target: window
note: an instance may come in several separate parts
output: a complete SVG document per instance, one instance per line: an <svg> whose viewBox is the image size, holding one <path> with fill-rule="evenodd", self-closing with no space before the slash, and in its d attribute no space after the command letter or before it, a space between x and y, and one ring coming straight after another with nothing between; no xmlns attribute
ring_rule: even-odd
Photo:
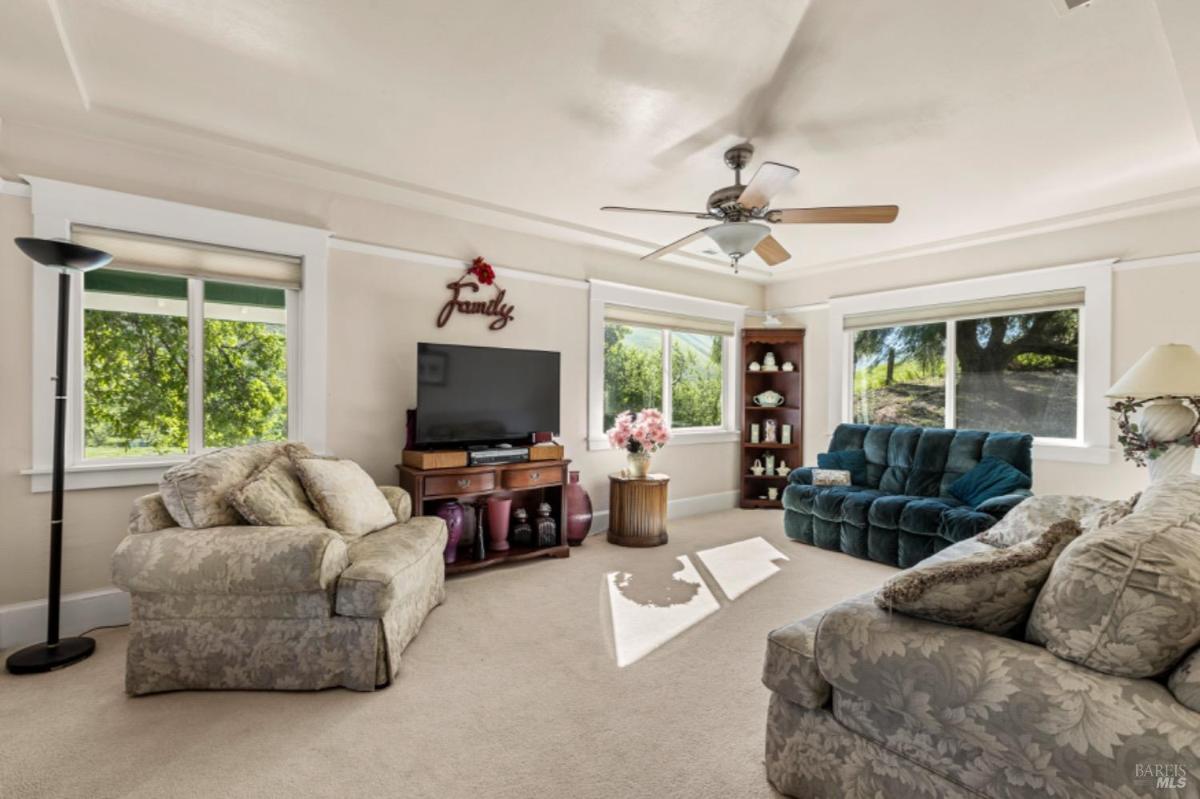
<svg viewBox="0 0 1200 799"><path fill-rule="evenodd" d="M30 176L33 236L68 239L115 254L113 263L98 272L71 276L71 307L65 487L69 490L154 484L171 462L227 441L288 436L324 452L327 426L327 271L329 232L322 229ZM32 266L34 378L31 382L32 463L24 470L34 493L51 490L54 388L50 375L57 330L57 273ZM244 378L223 395L214 375L206 382L204 373L232 363ZM105 346L101 333L124 338L126 346ZM103 371L122 375L120 383L104 384ZM237 288L235 296L221 293L218 283Z"/></svg>
<svg viewBox="0 0 1200 799"><path fill-rule="evenodd" d="M598 281L591 281L591 304L589 354L589 445L592 449L609 447L604 434L619 412L659 408L673 430L675 444L737 441L737 380L733 347L745 307Z"/></svg>
<svg viewBox="0 0 1200 799"><path fill-rule="evenodd" d="M842 388L830 393L830 425L843 421L1027 432L1033 435L1035 458L1092 463L1110 463L1110 422L1104 399L1110 376L1112 302L1111 260L831 299L829 324L845 334L830 336L831 385Z"/></svg>
<svg viewBox="0 0 1200 799"><path fill-rule="evenodd" d="M855 330L853 337L853 418L857 422L1028 432L1039 438L1076 439L1079 386L1079 308L1071 308L1033 313L999 315L942 322ZM947 362L953 360L949 382Z"/></svg>
<svg viewBox="0 0 1200 799"><path fill-rule="evenodd" d="M922 426L942 426L946 416L945 364L946 326L942 324L924 324L860 330L855 333L853 349L854 367L854 421L867 424L900 423Z"/></svg>
<svg viewBox="0 0 1200 799"><path fill-rule="evenodd" d="M185 278L102 270L85 274L83 334L84 370L84 458L96 459L187 453L188 447L188 286Z"/></svg>
<svg viewBox="0 0 1200 799"><path fill-rule="evenodd" d="M722 421L724 377L722 368L726 336L629 325L608 320L605 325L604 376L604 427L611 427L616 415L625 410L636 411L646 408L664 409L664 367L669 369L670 393L669 423L676 429L721 427ZM663 352L670 352L669 364L663 360Z"/></svg>
<svg viewBox="0 0 1200 799"><path fill-rule="evenodd" d="M605 326L604 371L604 429L610 429L617 414L627 410L637 411L646 408L661 408L663 392L663 352L665 331L644 327L636 327L608 321Z"/></svg>
<svg viewBox="0 0 1200 799"><path fill-rule="evenodd" d="M83 459L107 459L185 454L200 449L287 438L287 351L285 290L107 268L84 275L83 366ZM193 339L188 291L199 291L204 296L202 334ZM203 424L191 420L189 397L202 396ZM203 347L202 370L188 368L194 348ZM202 428L202 437L191 435L196 426Z"/></svg>

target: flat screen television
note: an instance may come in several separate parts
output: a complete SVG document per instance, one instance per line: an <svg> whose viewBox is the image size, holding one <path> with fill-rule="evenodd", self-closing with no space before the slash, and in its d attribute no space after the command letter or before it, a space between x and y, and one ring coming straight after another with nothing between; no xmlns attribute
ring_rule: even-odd
<svg viewBox="0 0 1200 799"><path fill-rule="evenodd" d="M533 432L559 433L560 419L560 354L556 352L425 343L418 343L417 372L418 391L414 443L419 448L429 448L507 443L528 443Z"/></svg>

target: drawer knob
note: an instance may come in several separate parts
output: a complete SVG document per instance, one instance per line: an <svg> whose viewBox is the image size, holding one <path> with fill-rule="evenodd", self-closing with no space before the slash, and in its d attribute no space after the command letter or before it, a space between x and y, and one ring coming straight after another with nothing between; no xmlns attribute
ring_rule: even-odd
<svg viewBox="0 0 1200 799"><path fill-rule="evenodd" d="M464 489L469 487L471 484L471 480L468 478L461 478L457 480L457 486Z"/></svg>
<svg viewBox="0 0 1200 799"><path fill-rule="evenodd" d="M533 471L530 476L533 481L539 481L541 476L540 471Z"/></svg>

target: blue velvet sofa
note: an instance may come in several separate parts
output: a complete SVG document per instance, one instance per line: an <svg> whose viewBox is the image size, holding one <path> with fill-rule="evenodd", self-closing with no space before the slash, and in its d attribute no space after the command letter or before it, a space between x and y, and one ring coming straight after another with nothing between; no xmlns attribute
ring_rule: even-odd
<svg viewBox="0 0 1200 799"><path fill-rule="evenodd" d="M868 466L866 484L846 486L812 486L812 467L793 469L783 495L785 532L791 539L906 568L954 543L967 539L990 527L1010 509L1031 494L1026 489L989 499L973 507L951 496L948 486L988 456L999 458L1032 477L1032 436L1025 434L883 425L842 424L835 429L828 451L864 449Z"/></svg>

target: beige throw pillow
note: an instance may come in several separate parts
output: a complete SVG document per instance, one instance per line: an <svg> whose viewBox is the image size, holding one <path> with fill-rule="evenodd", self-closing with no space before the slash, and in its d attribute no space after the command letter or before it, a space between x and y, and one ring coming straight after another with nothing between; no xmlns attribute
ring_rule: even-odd
<svg viewBox="0 0 1200 799"><path fill-rule="evenodd" d="M397 523L397 518L389 502L368 474L353 461L329 457L322 457L290 451L290 455L301 483L309 499L328 526L348 538L356 538Z"/></svg>
<svg viewBox="0 0 1200 799"><path fill-rule="evenodd" d="M888 580L875 596L878 607L945 624L975 629L1003 636L1021 627L1027 618L1040 589L1050 572L1053 562L1081 530L1074 520L1062 520L1053 524L1036 538L1006 548L981 552L958 559L918 565Z"/></svg>
<svg viewBox="0 0 1200 799"><path fill-rule="evenodd" d="M1143 678L1163 674L1200 641L1200 478L1189 475L1164 479L1147 489L1130 515L1113 525L1081 537L1064 551L1037 599L1027 630L1027 640L1041 644L1058 657L1116 676Z"/></svg>
<svg viewBox="0 0 1200 799"><path fill-rule="evenodd" d="M247 477L280 452L283 445L275 443L261 443L217 450L194 457L165 471L158 486L163 503L178 525L190 529L198 529L241 524L243 520L227 498L230 488Z"/></svg>
<svg viewBox="0 0 1200 799"><path fill-rule="evenodd" d="M286 453L279 455L261 467L245 480L235 485L228 494L228 501L250 524L264 526L326 526L324 520L312 507L298 477L290 456ZM296 452L300 457L311 456L311 452L301 445L289 445L287 453Z"/></svg>
<svg viewBox="0 0 1200 799"><path fill-rule="evenodd" d="M993 526L979 536L979 540L996 547L1007 547L1036 537L1057 521L1068 519L1079 521L1082 532L1087 532L1116 522L1132 511L1134 501L1111 501L1085 496L1037 495L1025 499L1010 510Z"/></svg>

